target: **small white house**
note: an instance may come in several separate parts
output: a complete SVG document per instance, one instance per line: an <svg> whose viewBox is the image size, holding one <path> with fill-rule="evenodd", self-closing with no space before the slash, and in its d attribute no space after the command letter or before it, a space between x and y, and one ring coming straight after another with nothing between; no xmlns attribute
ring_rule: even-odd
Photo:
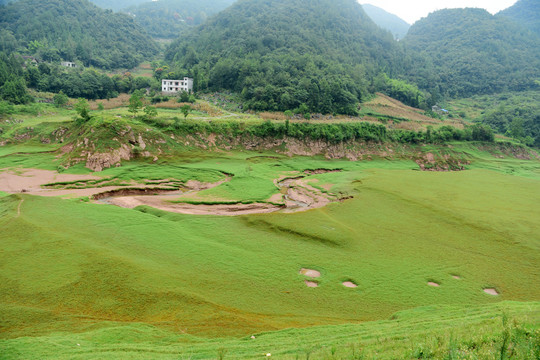
<svg viewBox="0 0 540 360"><path fill-rule="evenodd" d="M189 92L193 90L193 79L186 77L182 80L176 80L162 79L162 92L167 93Z"/></svg>
<svg viewBox="0 0 540 360"><path fill-rule="evenodd" d="M74 68L78 66L73 62L63 61L65 62L61 62L61 65L65 67L72 68Z"/></svg>

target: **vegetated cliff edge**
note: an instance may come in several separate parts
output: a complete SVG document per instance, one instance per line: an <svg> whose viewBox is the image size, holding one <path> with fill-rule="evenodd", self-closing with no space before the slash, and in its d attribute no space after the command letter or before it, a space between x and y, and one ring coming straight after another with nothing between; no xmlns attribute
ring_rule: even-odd
<svg viewBox="0 0 540 360"><path fill-rule="evenodd" d="M129 123L125 121L109 121L95 118L88 124L70 126L45 124L35 127L22 128L8 139L0 141L0 146L31 141L59 145L58 166L69 167L81 163L93 171L99 171L110 167L121 166L122 162L137 159L145 159L156 162L163 159L173 158L191 151L208 151L221 152L244 151L272 152L290 156L323 156L328 159L348 159L352 161L369 160L380 158L391 160L407 159L415 161L422 170L445 171L463 170L475 159L474 152L487 152L496 157L510 157L532 160L540 160L538 153L525 146L503 142L478 141L474 138L484 135L478 130L469 128L463 130L447 127L425 132L390 130L381 125L369 123L340 124L272 123L253 125L232 122L222 123L185 123L160 130L142 123Z"/></svg>

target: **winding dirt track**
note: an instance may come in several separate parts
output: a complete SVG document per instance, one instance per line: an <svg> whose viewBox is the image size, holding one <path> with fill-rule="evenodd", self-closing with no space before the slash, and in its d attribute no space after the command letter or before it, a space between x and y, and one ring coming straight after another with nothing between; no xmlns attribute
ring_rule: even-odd
<svg viewBox="0 0 540 360"><path fill-rule="evenodd" d="M133 208L143 205L170 212L197 215L212 215L229 216L268 213L279 211L288 212L304 211L325 206L330 203L340 200L335 196L324 192L310 185L302 176L275 179L274 183L280 191L265 202L246 204L239 203L227 204L195 204L172 202L181 201L184 196L189 194L191 199L201 191L215 187L231 180L230 176L216 183L203 183L191 180L184 184L184 190L163 190L163 185L153 185L132 183L127 186L115 186L93 187L74 189L53 189L43 187L50 183L98 180L103 178L89 175L79 175L61 174L54 171L31 169L19 169L15 170L0 170L0 191L11 193L26 193L31 195L48 196L79 197L89 197L94 199L93 203L110 204L125 208Z"/></svg>

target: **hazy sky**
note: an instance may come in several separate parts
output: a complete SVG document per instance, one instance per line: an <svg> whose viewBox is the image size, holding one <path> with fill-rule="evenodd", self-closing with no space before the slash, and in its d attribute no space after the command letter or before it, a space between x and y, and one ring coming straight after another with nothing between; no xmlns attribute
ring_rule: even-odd
<svg viewBox="0 0 540 360"><path fill-rule="evenodd" d="M367 3L377 6L400 17L411 24L423 17L434 11L447 8L453 8L476 7L486 9L493 14L501 10L511 6L518 0L360 0L360 4Z"/></svg>

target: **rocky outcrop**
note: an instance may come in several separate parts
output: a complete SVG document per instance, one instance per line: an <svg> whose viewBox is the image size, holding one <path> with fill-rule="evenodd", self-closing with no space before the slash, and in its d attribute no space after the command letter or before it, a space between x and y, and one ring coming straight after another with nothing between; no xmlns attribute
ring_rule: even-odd
<svg viewBox="0 0 540 360"><path fill-rule="evenodd" d="M470 161L458 158L457 156L451 156L447 154L443 155L437 155L437 156L430 152L426 153L418 153L415 158L415 162L419 165L420 169L424 171L461 171L466 169L465 165L470 165Z"/></svg>
<svg viewBox="0 0 540 360"><path fill-rule="evenodd" d="M88 158L86 162L86 167L94 171L102 171L103 169L112 167L116 166L120 166L122 160L130 160L132 157L132 149L128 145L124 144L119 148L106 153L100 153L88 154Z"/></svg>

